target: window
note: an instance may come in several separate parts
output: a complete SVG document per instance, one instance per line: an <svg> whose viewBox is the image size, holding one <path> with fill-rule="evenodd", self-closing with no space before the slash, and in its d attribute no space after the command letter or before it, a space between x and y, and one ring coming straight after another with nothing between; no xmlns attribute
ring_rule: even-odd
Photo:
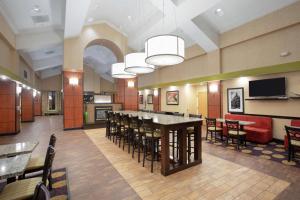
<svg viewBox="0 0 300 200"><path fill-rule="evenodd" d="M49 91L48 94L48 110L51 111L52 111L56 110L56 92L54 91Z"/></svg>

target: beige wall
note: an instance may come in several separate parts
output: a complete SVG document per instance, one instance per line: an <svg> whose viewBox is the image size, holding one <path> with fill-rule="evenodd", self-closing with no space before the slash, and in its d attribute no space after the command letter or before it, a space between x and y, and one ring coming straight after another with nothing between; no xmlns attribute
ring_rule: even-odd
<svg viewBox="0 0 300 200"><path fill-rule="evenodd" d="M89 92L100 93L100 77L95 71L93 68L86 66L85 65L83 69L84 71L84 90L85 92Z"/></svg>
<svg viewBox="0 0 300 200"><path fill-rule="evenodd" d="M256 100L249 101L245 100L245 113L252 114L270 115L285 116L300 117L300 100L291 99L289 100ZM293 92L300 93L300 72L293 72L291 73L273 74L273 75L254 77L247 77L234 79L230 80L222 81L223 90L223 114L227 113L227 88L242 87L244 88L244 94L245 98L249 98L248 81L251 80L279 77L287 77L287 95L292 95ZM273 127L274 131L273 136L274 138L283 139L285 133L283 128L285 124L286 125L290 124L290 120L274 119L273 122L274 122Z"/></svg>
<svg viewBox="0 0 300 200"><path fill-rule="evenodd" d="M61 74L59 75L53 76L48 78L42 79L40 82L41 86L41 90L44 91L61 91L62 89L62 76Z"/></svg>
<svg viewBox="0 0 300 200"><path fill-rule="evenodd" d="M15 49L16 47L16 37L14 33L8 24L5 19L1 14L0 12L0 36L1 36L8 42L11 47Z"/></svg>
<svg viewBox="0 0 300 200"><path fill-rule="evenodd" d="M100 77L100 91L103 92L114 92L116 91L116 87L115 83L113 83Z"/></svg>
<svg viewBox="0 0 300 200"><path fill-rule="evenodd" d="M95 40L100 39L108 40L113 42L119 48L123 55L125 55L127 51L127 38L123 35L106 24L97 24L84 27L79 37L73 38L68 39L64 40L64 64L63 66L64 70L83 70L83 54L84 50L89 43Z"/></svg>

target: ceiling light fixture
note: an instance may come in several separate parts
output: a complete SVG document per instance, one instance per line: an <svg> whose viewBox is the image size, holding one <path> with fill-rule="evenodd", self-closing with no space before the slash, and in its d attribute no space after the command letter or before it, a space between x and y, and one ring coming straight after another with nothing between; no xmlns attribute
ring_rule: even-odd
<svg viewBox="0 0 300 200"><path fill-rule="evenodd" d="M33 9L31 10L36 13L37 13L41 11L40 7L38 5L34 5Z"/></svg>
<svg viewBox="0 0 300 200"><path fill-rule="evenodd" d="M178 36L174 35L166 34L162 34L164 35L158 35L150 38L146 40L145 46L146 56L145 62L149 64L161 66L173 65L178 64L184 61L185 51L185 44L184 39ZM163 18L162 22L164 27L165 10L164 5L164 0L163 1ZM176 15L175 17L175 23L176 21Z"/></svg>
<svg viewBox="0 0 300 200"><path fill-rule="evenodd" d="M87 22L88 21L90 23L94 21L94 19L95 18L92 17L88 18Z"/></svg>
<svg viewBox="0 0 300 200"><path fill-rule="evenodd" d="M132 16L129 15L128 18L129 22L130 21L132 20Z"/></svg>
<svg viewBox="0 0 300 200"><path fill-rule="evenodd" d="M150 73L154 71L156 66L145 63L146 55L144 52L139 52L137 53L131 53L126 55L125 58L125 71L130 73L139 74Z"/></svg>
<svg viewBox="0 0 300 200"><path fill-rule="evenodd" d="M123 79L132 78L136 77L136 74L128 72L125 71L125 63L116 63L112 64L112 77L115 78L119 78Z"/></svg>
<svg viewBox="0 0 300 200"><path fill-rule="evenodd" d="M219 9L216 9L214 13L219 16L223 16L224 14L223 10L221 8L217 8Z"/></svg>

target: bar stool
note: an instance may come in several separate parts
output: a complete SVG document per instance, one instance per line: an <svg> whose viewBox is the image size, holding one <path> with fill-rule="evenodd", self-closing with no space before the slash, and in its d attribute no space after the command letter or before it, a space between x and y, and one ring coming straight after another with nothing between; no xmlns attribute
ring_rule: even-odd
<svg viewBox="0 0 300 200"><path fill-rule="evenodd" d="M130 143L129 136L129 115L127 114L128 115L124 114L126 115L122 115L121 121L122 125L121 135L123 142L123 151L125 147L125 145L126 143L129 147Z"/></svg>
<svg viewBox="0 0 300 200"><path fill-rule="evenodd" d="M222 142L223 140L223 128L217 126L217 122L215 118L206 118L206 126L207 130L206 135L206 141L208 138L208 134L212 135L211 136L211 141L213 141L213 133L215 133L215 142L216 140L216 134L219 133L221 137Z"/></svg>
<svg viewBox="0 0 300 200"><path fill-rule="evenodd" d="M176 159L178 159L179 151L178 143L178 139L177 130L170 130L170 132L172 139L169 144L169 145L172 149L172 154L174 162L175 160L175 151L176 153ZM184 117L184 113L174 112L169 112L168 115L178 116L180 117Z"/></svg>
<svg viewBox="0 0 300 200"><path fill-rule="evenodd" d="M150 119L142 119L142 126L141 126L144 131L144 145L143 162L143 166L144 168L145 160L147 160L151 161L151 173L153 173L153 165L154 161L159 161L159 140L161 139L161 135L159 130L156 130L154 127L153 120L152 118ZM150 159L149 157L150 155Z"/></svg>
<svg viewBox="0 0 300 200"><path fill-rule="evenodd" d="M138 162L140 162L140 152L142 147L143 149L143 144L142 140L143 134L143 129L141 127L141 122L138 117L131 117L130 122L130 133L132 148L132 158L134 158L134 154L137 150L138 154Z"/></svg>
<svg viewBox="0 0 300 200"><path fill-rule="evenodd" d="M106 129L106 137L109 138L110 132L110 116L109 111L105 111L105 117L106 121L105 119Z"/></svg>
<svg viewBox="0 0 300 200"><path fill-rule="evenodd" d="M109 113L110 115L110 133L109 137L110 141L112 139L114 143L115 136L117 132L116 116L117 115L113 112Z"/></svg>
<svg viewBox="0 0 300 200"><path fill-rule="evenodd" d="M192 142L194 142L195 136L195 134L197 134L194 129L194 127L188 127L187 130L187 136L188 146L187 144L188 148L187 147L188 156L189 160L193 152L192 153L192 149L194 149L193 145L192 147ZM198 118L200 118L201 120L202 116L202 115L189 114L189 117Z"/></svg>
<svg viewBox="0 0 300 200"><path fill-rule="evenodd" d="M239 122L238 121L226 120L225 121L227 127L228 133L226 143L228 146L228 142L229 138L232 138L232 143L234 139L237 139L237 150L239 150L239 145L243 143L246 147L246 132L240 130Z"/></svg>

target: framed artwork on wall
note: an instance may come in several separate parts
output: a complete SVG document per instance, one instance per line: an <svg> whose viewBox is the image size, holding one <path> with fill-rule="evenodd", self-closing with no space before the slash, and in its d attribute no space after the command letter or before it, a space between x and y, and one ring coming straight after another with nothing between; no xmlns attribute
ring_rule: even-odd
<svg viewBox="0 0 300 200"><path fill-rule="evenodd" d="M179 92L178 90L176 91L167 91L166 94L166 101L167 105L179 105Z"/></svg>
<svg viewBox="0 0 300 200"><path fill-rule="evenodd" d="M147 104L153 104L153 95L152 94L148 94L147 97Z"/></svg>
<svg viewBox="0 0 300 200"><path fill-rule="evenodd" d="M231 113L244 113L244 88L228 88L227 91L227 102L228 112Z"/></svg>
<svg viewBox="0 0 300 200"><path fill-rule="evenodd" d="M143 95L139 95L139 104L143 104L144 100L143 99Z"/></svg>

